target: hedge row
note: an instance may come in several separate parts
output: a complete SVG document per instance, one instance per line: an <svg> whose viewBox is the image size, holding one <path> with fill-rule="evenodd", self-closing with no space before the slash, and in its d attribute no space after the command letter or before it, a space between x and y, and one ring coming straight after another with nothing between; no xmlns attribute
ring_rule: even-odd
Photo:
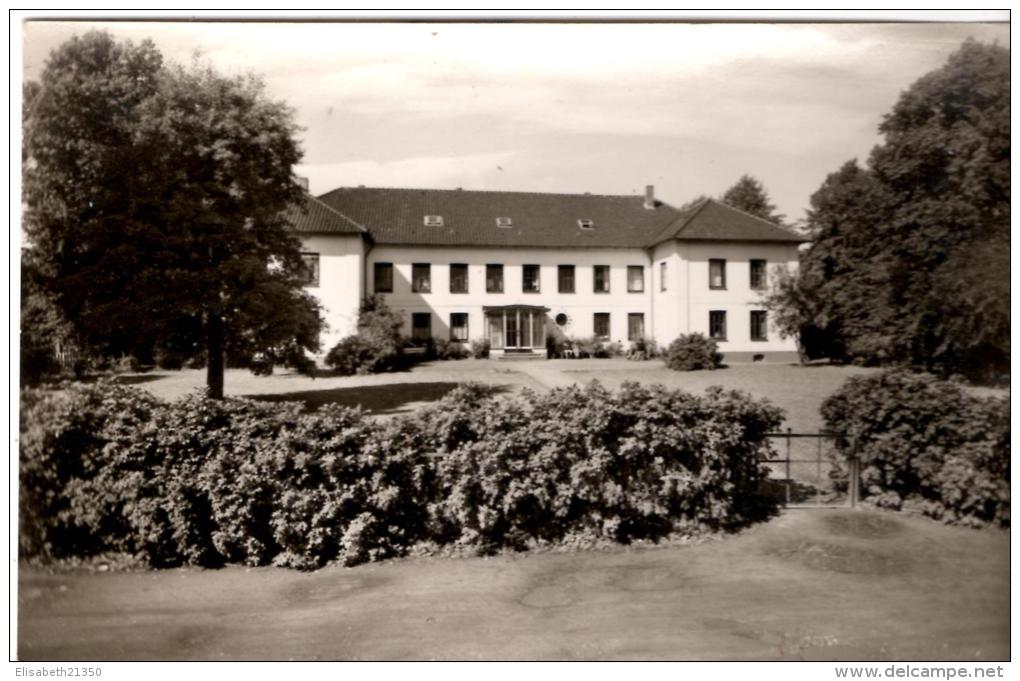
<svg viewBox="0 0 1020 681"><path fill-rule="evenodd" d="M974 526L1010 524L1010 433L1008 397L984 398L968 394L959 385L922 374L893 371L850 379L822 405L822 414L829 429L847 433L836 445L845 457L856 451L861 460L862 491L878 505L898 509L906 502L917 502L924 513L947 522Z"/></svg>
<svg viewBox="0 0 1020 681"><path fill-rule="evenodd" d="M308 569L336 561L347 565L404 554L418 545L455 545L482 553L590 538L623 542L739 526L769 514L771 503L759 497L759 481L767 474L758 461L769 445L765 434L780 424L780 410L742 394L713 389L702 396L630 383L613 393L597 385L495 398L489 388L467 384L415 415L379 422L337 405L303 413L300 405L232 399L215 401L196 396L165 404L136 389L107 385L70 387L60 392L27 391L22 394L20 545L23 555L86 556L106 552L132 553L154 565L273 564Z"/></svg>

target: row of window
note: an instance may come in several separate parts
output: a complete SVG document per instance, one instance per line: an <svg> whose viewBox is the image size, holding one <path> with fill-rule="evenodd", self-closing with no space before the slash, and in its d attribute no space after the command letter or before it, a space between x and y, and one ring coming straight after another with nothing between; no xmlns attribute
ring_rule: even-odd
<svg viewBox="0 0 1020 681"><path fill-rule="evenodd" d="M727 311L709 311L709 336L719 341L727 341ZM750 340L755 341L767 341L767 311L750 311ZM412 313L412 339L429 339L432 335L432 326L431 313ZM468 313L450 313L450 340L467 342L468 338ZM634 341L645 338L644 313L628 313L628 341ZM610 313L597 313L593 317L593 331L595 336L605 339L610 337L611 320Z"/></svg>
<svg viewBox="0 0 1020 681"><path fill-rule="evenodd" d="M767 288L767 261L763 259L750 259L749 264L749 272L750 288L754 290L763 290ZM727 289L726 279L727 263L726 259L709 259L709 288L714 289Z"/></svg>
<svg viewBox="0 0 1020 681"><path fill-rule="evenodd" d="M709 333L710 337L716 340L723 341L727 340L727 311L709 311ZM753 341L767 341L767 311L750 311L750 339Z"/></svg>
<svg viewBox="0 0 1020 681"><path fill-rule="evenodd" d="M412 293L431 293L431 263L414 263L412 267ZM380 293L393 293L393 263L374 263L374 291ZM541 270L538 264L527 264L522 266L522 290L527 293L541 293ZM764 290L767 286L767 260L753 258L749 263L750 288L754 290ZM468 293L468 264L450 264L450 293ZM714 289L726 289L727 260L712 258L709 262L709 288ZM487 264L486 269L486 292L491 293L504 293L504 266L500 264ZM575 265L558 265L558 293L575 293ZM627 291L634 293L644 292L644 267L639 265L627 266ZM594 293L610 293L609 265L594 265L593 269ZM302 258L306 266L307 285L319 286L319 255L315 253L303 253ZM660 291L666 291L667 262L660 262Z"/></svg>
<svg viewBox="0 0 1020 681"><path fill-rule="evenodd" d="M431 263L413 263L412 267L411 290L416 293L428 293L432 292L431 279ZM374 291L378 293L393 293L393 263L378 262L374 264ZM536 264L524 264L522 268L522 291L526 293L541 293L541 267ZM460 263L450 264L450 293L468 293L468 265ZM487 264L485 277L487 293L504 293L504 266L500 264ZM558 293L575 293L575 265L558 265ZM644 266L627 266L627 292L638 293L644 292ZM610 293L609 265L594 265L593 269L594 293Z"/></svg>
<svg viewBox="0 0 1020 681"><path fill-rule="evenodd" d="M412 339L423 340L432 337L432 314L427 312L414 312L412 316ZM468 341L468 313L450 313L450 340L464 342ZM628 340L633 341L645 338L644 313L628 313ZM606 339L610 338L610 313L594 313L594 335Z"/></svg>

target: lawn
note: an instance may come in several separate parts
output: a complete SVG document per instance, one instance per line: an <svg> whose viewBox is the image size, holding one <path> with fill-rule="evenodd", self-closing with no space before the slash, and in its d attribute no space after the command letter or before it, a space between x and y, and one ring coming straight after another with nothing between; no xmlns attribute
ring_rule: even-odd
<svg viewBox="0 0 1020 681"><path fill-rule="evenodd" d="M487 558L411 558L349 568L330 567L311 573L271 568L182 569L132 572L58 572L21 565L18 595L18 655L21 660L348 660L453 659L1000 660L1009 659L1009 532L957 529L909 515L859 510L790 510L767 524L697 545L563 553L510 554Z"/></svg>
<svg viewBox="0 0 1020 681"><path fill-rule="evenodd" d="M421 405L438 399L462 382L475 381L497 386L509 392L525 387L538 390L595 380L614 389L627 380L663 384L699 393L712 384L746 391L756 396L767 398L787 412L786 426L798 431L815 431L823 426L817 410L822 401L839 387L847 377L874 371L855 367L809 366L786 364L742 364L714 371L677 372L666 370L660 361L637 362L617 359L525 361L473 360L428 362L417 366L409 371L368 376L311 378L280 370L272 376L258 377L245 370L228 370L225 381L226 394L270 400L299 400L312 407L331 402L353 406L359 404L373 414L388 416L413 410ZM120 376L122 382L136 384L165 399L173 399L198 389L204 384L204 372L199 369Z"/></svg>

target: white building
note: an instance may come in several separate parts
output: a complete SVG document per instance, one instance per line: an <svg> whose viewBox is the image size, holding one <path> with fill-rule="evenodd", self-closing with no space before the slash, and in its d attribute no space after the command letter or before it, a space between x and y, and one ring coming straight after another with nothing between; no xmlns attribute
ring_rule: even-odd
<svg viewBox="0 0 1020 681"><path fill-rule="evenodd" d="M404 317L406 335L460 340L489 339L494 353L546 351L546 337L589 338L595 335L626 346L638 338L654 339L662 347L681 334L695 332L715 337L727 361L796 359L795 341L779 337L760 301L776 266L795 268L802 237L780 226L707 198L681 211L655 199L650 185L645 197L485 191L341 188L309 200L307 210L290 218L316 274L308 289L321 300L329 327L322 338L324 351L355 330L359 303L366 295L379 294Z"/></svg>

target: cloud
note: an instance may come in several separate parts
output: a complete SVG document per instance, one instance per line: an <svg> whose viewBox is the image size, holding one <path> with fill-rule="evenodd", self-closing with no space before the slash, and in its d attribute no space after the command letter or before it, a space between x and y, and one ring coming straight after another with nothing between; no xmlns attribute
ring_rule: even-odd
<svg viewBox="0 0 1020 681"><path fill-rule="evenodd" d="M345 162L300 164L295 169L296 175L309 177L310 191L314 194L320 194L342 186L355 186L359 185L389 187L430 188L486 188L486 178L509 166L514 156L514 151L482 154L451 156L426 156L387 161L362 160Z"/></svg>
<svg viewBox="0 0 1020 681"><path fill-rule="evenodd" d="M220 71L263 73L271 97L285 100L296 110L309 163L302 166L316 192L352 184L399 186L619 191L653 178L685 201L692 192L715 191L743 172L759 173L786 213L798 216L823 177L851 157L865 158L878 139L877 124L911 82L941 64L966 36L1009 44L1009 24L662 24L160 23L29 23L25 30L26 76L37 75L47 52L75 32L101 25L118 37L151 38L168 58L186 62L196 49Z"/></svg>

